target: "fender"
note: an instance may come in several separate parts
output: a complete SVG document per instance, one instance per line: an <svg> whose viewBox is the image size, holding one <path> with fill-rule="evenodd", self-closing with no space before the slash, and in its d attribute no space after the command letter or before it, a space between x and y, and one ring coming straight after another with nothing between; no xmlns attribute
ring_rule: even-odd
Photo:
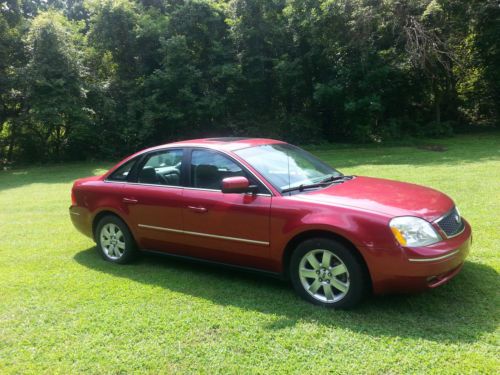
<svg viewBox="0 0 500 375"><path fill-rule="evenodd" d="M132 233L134 237L135 238L136 238L135 233L134 233L125 216L122 212L111 207L104 207L92 212L91 216L92 230L92 234L95 241L95 230L97 226L97 224L101 217L105 216L107 214L112 214L120 218L127 226Z"/></svg>
<svg viewBox="0 0 500 375"><path fill-rule="evenodd" d="M388 226L388 219L384 214L366 216L362 212L346 207L337 207L333 210L327 206L315 205L311 208L311 203L305 203L298 201L294 202L293 208L289 208L289 197L273 198L273 212L271 224L271 238L276 240L271 242L271 256L274 264L282 271L282 260L294 240L309 233L316 232L325 232L341 238L355 247L366 263L370 263L371 258L368 253L373 244L387 244L387 248L394 248L394 240ZM380 228L374 231L373 227Z"/></svg>

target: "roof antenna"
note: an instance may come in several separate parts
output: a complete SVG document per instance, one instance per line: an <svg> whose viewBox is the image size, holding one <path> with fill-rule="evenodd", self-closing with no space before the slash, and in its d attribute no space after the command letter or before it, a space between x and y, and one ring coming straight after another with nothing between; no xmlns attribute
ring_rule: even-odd
<svg viewBox="0 0 500 375"><path fill-rule="evenodd" d="M290 190L291 185L290 168L289 152L288 148L286 151L287 159L288 178L289 185L288 187ZM289 195L291 195L291 192L289 192Z"/></svg>

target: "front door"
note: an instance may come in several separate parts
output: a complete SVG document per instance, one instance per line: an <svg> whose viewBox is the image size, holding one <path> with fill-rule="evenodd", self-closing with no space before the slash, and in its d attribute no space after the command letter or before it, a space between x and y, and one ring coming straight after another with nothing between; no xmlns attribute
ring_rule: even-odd
<svg viewBox="0 0 500 375"><path fill-rule="evenodd" d="M257 183L254 178L241 166L226 155L212 150L204 149L191 149L189 185L184 191L183 198L183 216L186 243L194 248L194 256L252 267L266 268L267 259L269 255L270 235L270 219L271 195L266 191L259 194L224 194L221 190L222 179L233 176L244 176L250 179L251 183Z"/></svg>

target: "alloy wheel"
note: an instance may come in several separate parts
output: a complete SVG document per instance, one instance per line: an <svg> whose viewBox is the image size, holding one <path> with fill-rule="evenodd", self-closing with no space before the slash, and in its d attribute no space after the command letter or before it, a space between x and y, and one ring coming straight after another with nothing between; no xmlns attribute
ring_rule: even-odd
<svg viewBox="0 0 500 375"><path fill-rule="evenodd" d="M114 260L120 259L123 255L126 248L124 235L119 226L113 223L108 223L103 226L100 233L100 241L102 249L106 256L111 259Z"/></svg>
<svg viewBox="0 0 500 375"><path fill-rule="evenodd" d="M303 256L299 264L299 275L303 288L315 299L324 303L333 303L339 301L345 297L349 290L350 284L349 273L345 264L340 258L330 251L325 249L316 249L310 251Z"/></svg>

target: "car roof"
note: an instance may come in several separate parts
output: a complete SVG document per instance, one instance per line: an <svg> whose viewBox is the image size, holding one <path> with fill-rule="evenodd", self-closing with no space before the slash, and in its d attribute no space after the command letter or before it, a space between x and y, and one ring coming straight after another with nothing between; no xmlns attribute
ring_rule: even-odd
<svg viewBox="0 0 500 375"><path fill-rule="evenodd" d="M156 146L143 151L151 151L164 148L177 146L188 147L202 147L230 151L256 146L270 144L275 144L286 143L281 141L272 139L262 138L231 137L216 137L214 138L205 138L180 141Z"/></svg>

